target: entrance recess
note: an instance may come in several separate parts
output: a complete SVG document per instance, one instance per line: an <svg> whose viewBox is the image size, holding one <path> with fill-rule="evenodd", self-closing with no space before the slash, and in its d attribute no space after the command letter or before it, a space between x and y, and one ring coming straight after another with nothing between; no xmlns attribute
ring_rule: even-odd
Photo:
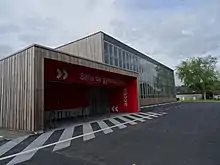
<svg viewBox="0 0 220 165"><path fill-rule="evenodd" d="M109 93L108 89L106 89L102 87L101 88L99 87L93 87L89 89L89 97L91 110L91 114L92 116L95 115L109 114L110 112L109 94Z"/></svg>
<svg viewBox="0 0 220 165"><path fill-rule="evenodd" d="M107 114L114 113L137 112L139 107L138 101L137 78L122 75L118 74L90 68L66 63L58 61L53 60L45 59L45 75L44 79L45 89L44 103L45 107L45 122L51 121L51 119L56 120L65 119L69 118L71 120L78 118L84 118L90 116Z"/></svg>

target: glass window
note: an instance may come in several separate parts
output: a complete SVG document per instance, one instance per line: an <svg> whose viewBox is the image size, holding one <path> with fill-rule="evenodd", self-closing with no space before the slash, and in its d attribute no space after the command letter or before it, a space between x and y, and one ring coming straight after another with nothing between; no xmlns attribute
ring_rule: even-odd
<svg viewBox="0 0 220 165"><path fill-rule="evenodd" d="M132 54L129 54L129 60L130 70L133 70L132 64L133 66Z"/></svg>
<svg viewBox="0 0 220 165"><path fill-rule="evenodd" d="M146 88L147 92L146 90L147 96L148 99L149 97L149 90L150 88L148 82L147 85L147 90Z"/></svg>
<svg viewBox="0 0 220 165"><path fill-rule="evenodd" d="M142 100L144 97L144 89L142 81L140 85L141 95Z"/></svg>
<svg viewBox="0 0 220 165"><path fill-rule="evenodd" d="M114 46L114 61L115 59L114 64L115 66L119 66L118 62L119 63L118 53L117 48L117 47Z"/></svg>
<svg viewBox="0 0 220 165"><path fill-rule="evenodd" d="M137 58L134 54L133 56L134 59L133 64L133 70L137 72L137 64L138 66L137 62Z"/></svg>
<svg viewBox="0 0 220 165"><path fill-rule="evenodd" d="M108 49L109 44L105 42L104 43L104 53L105 63L109 64L110 60Z"/></svg>
<svg viewBox="0 0 220 165"><path fill-rule="evenodd" d="M123 68L126 68L126 55L125 51L122 52L123 56Z"/></svg>
<svg viewBox="0 0 220 165"><path fill-rule="evenodd" d="M113 46L111 45L109 45L109 49L110 59L110 64L113 65L114 65L114 61L113 52Z"/></svg>
<svg viewBox="0 0 220 165"><path fill-rule="evenodd" d="M118 49L119 61L119 67L122 68L123 66L123 61L122 54L122 50L120 49Z"/></svg>
<svg viewBox="0 0 220 165"><path fill-rule="evenodd" d="M132 70L135 71L136 71L135 64L136 66L136 63L134 55L132 53L132 62L131 60Z"/></svg>
<svg viewBox="0 0 220 165"><path fill-rule="evenodd" d="M146 98L147 93L146 92L147 88L146 83L143 83L144 87L143 92L144 94L144 98Z"/></svg>
<svg viewBox="0 0 220 165"><path fill-rule="evenodd" d="M129 54L130 53L126 52L126 69L129 69Z"/></svg>

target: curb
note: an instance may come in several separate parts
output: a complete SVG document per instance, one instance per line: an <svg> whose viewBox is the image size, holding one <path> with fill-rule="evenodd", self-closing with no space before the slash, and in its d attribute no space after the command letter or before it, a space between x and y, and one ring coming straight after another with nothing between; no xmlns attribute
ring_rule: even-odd
<svg viewBox="0 0 220 165"><path fill-rule="evenodd" d="M168 103L156 104L154 105L142 106L141 109L154 107L166 105L178 103L179 102L170 102Z"/></svg>

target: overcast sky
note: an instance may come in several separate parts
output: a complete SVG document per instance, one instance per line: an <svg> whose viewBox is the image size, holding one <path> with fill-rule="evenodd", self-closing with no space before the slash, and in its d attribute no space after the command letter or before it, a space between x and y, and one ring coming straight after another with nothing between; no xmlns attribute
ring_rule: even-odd
<svg viewBox="0 0 220 165"><path fill-rule="evenodd" d="M124 42L155 59L174 69L181 61L189 57L196 56L203 56L209 54L220 58L220 0L61 0L0 0L0 58L7 56L16 51L28 45L35 43L42 44L47 46L54 47L61 45L84 36L101 30Z"/></svg>

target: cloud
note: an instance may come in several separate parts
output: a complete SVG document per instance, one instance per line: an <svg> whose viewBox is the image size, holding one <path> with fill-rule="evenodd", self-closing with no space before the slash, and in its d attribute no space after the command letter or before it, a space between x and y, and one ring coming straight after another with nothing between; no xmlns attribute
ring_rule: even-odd
<svg viewBox="0 0 220 165"><path fill-rule="evenodd" d="M204 0L147 0L83 0L79 1L73 0L66 0L62 1L56 0L21 0L17 1L11 0L2 0L0 4L0 44L4 47L0 52L0 56L4 56L9 54L16 50L33 43L38 43L48 46L55 47L95 32L101 30L137 49L147 54L151 57L173 68L183 60L189 57L211 54L217 57L220 55L220 20L220 2L217 0L212 0L208 1ZM16 7L17 6L22 6L22 8Z"/></svg>
<svg viewBox="0 0 220 165"><path fill-rule="evenodd" d="M7 45L0 45L0 54L8 54L13 51L13 48L11 46ZM4 57L4 56L3 55L3 57Z"/></svg>

